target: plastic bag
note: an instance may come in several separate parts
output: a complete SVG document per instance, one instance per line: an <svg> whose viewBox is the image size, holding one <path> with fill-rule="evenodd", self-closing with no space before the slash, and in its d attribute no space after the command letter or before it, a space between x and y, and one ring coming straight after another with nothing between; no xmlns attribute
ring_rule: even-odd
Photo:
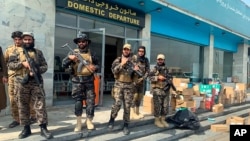
<svg viewBox="0 0 250 141"><path fill-rule="evenodd" d="M169 123L173 123L177 128L188 129L195 130L199 129L200 125L200 122L197 116L189 110L186 108L182 108L176 112L175 115L171 116L172 117L167 118L167 120Z"/></svg>

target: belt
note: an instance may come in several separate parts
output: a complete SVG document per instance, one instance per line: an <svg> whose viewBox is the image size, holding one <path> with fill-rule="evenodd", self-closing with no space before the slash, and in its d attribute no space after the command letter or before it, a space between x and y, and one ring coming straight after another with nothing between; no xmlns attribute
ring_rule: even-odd
<svg viewBox="0 0 250 141"><path fill-rule="evenodd" d="M91 75L89 76L76 76L80 79L79 80L80 83L89 81L93 81L93 76Z"/></svg>

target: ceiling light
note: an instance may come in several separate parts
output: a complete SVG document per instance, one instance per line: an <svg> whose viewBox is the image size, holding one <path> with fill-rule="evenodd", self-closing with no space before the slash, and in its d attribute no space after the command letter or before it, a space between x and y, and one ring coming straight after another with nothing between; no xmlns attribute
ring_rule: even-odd
<svg viewBox="0 0 250 141"><path fill-rule="evenodd" d="M145 5L144 1L139 1L139 5L142 6L144 6Z"/></svg>
<svg viewBox="0 0 250 141"><path fill-rule="evenodd" d="M162 8L157 8L156 11L161 12Z"/></svg>

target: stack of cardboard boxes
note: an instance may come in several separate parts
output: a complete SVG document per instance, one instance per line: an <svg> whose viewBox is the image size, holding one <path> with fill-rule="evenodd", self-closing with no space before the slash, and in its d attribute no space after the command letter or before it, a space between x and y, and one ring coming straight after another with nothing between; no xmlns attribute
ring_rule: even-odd
<svg viewBox="0 0 250 141"><path fill-rule="evenodd" d="M233 104L245 102L247 98L247 94L246 91L247 87L246 83L235 83L235 85L233 86L223 86L224 90L222 94L221 93L220 102L221 103L225 105L228 105Z"/></svg>
<svg viewBox="0 0 250 141"><path fill-rule="evenodd" d="M221 85L222 84L206 84L208 85L201 84L197 84L193 86L187 78L173 78L173 83L177 90L177 93L182 95L183 99L178 99L172 96L171 97L171 102L170 106L172 111L174 111L178 108L183 107L189 108L191 111L195 112L197 108L211 110L216 113L223 112L224 108L224 105L245 102L247 97L246 93L246 89L247 87L245 83L234 83L235 85L234 87ZM149 90L146 95L144 97L143 108L145 113L152 114L153 112L153 105L152 94L149 94ZM170 92L171 94L174 92Z"/></svg>
<svg viewBox="0 0 250 141"><path fill-rule="evenodd" d="M215 132L228 132L230 129L230 125L249 125L250 123L250 115L249 113L249 117L245 118L240 117L236 116L228 117L226 120L226 124L212 124L210 127L211 130Z"/></svg>
<svg viewBox="0 0 250 141"><path fill-rule="evenodd" d="M177 99L174 97L171 98L171 106L173 111L177 108L184 107L188 108L193 111L195 111L196 107L196 102L193 98L194 94L200 95L193 88L192 84L190 84L190 80L187 78L173 78L173 83L177 90L177 93L182 95L183 99Z"/></svg>

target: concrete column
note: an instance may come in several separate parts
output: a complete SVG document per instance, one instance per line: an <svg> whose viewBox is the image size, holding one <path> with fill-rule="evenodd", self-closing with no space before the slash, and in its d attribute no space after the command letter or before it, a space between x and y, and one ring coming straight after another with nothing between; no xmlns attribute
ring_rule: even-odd
<svg viewBox="0 0 250 141"><path fill-rule="evenodd" d="M142 40L142 46L143 44L146 48L146 57L150 60L151 44L151 16L150 14L146 14L145 19L145 26L142 30L140 34L140 38L145 39L149 39L147 40Z"/></svg>
<svg viewBox="0 0 250 141"><path fill-rule="evenodd" d="M233 76L237 76L239 78L239 82L246 83L247 83L247 70L248 54L248 45L244 43L243 44L239 44L238 46L238 50L237 52L233 54Z"/></svg>
<svg viewBox="0 0 250 141"><path fill-rule="evenodd" d="M142 45L146 47L146 56L149 60L150 61L151 45L151 16L150 14L146 14L145 19L145 26L142 30L140 34L140 38L145 39L147 40L142 40ZM149 90L150 88L150 83L147 79L146 84L146 88L144 89Z"/></svg>
<svg viewBox="0 0 250 141"><path fill-rule="evenodd" d="M204 65L203 69L204 67L203 71L204 69L203 74L203 78L212 78L213 70L213 62L214 58L213 60L214 52L214 35L212 34L210 34L210 38L209 47L205 47L204 50Z"/></svg>

